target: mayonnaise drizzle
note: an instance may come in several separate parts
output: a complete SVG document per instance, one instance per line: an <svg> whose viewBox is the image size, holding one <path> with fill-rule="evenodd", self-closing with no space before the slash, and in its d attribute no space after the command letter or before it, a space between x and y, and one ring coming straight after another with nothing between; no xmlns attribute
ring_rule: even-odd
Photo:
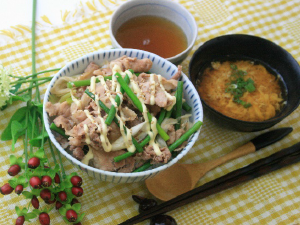
<svg viewBox="0 0 300 225"><path fill-rule="evenodd" d="M94 120L92 116L89 112L88 110L84 110L84 111L86 115L91 121L94 125L95 124L100 132L100 138L104 151L109 152L111 151L111 145L107 137L107 125L106 125L104 120L100 115L99 117L101 126ZM98 99L97 97L96 99Z"/></svg>
<svg viewBox="0 0 300 225"><path fill-rule="evenodd" d="M161 75L157 75L158 79L161 89L165 92L166 96L168 99L169 100L173 103L167 107L166 110L169 111L171 110L176 103L176 98L177 97L173 96L166 91L165 90L165 89L162 83L162 77Z"/></svg>
<svg viewBox="0 0 300 225"><path fill-rule="evenodd" d="M91 148L89 146L89 151L88 152L84 157L81 162L87 165L88 165L89 161L94 158L93 152Z"/></svg>
<svg viewBox="0 0 300 225"><path fill-rule="evenodd" d="M154 105L155 103L155 84L156 86L155 81L155 76L154 74L150 74L150 105Z"/></svg>
<svg viewBox="0 0 300 225"><path fill-rule="evenodd" d="M120 127L120 131L123 138L125 142L125 145L128 151L133 153L136 149L132 142L132 133L131 129L127 128L126 127L127 133L126 133L124 128L125 126L125 122L124 124L125 118L122 111L121 104L123 100L123 96L121 92L121 88L120 84L116 81L116 91L120 98L120 104L118 108L120 112L120 117L117 113L116 116L117 120L118 119ZM114 75L118 72L123 76L125 76L127 72L128 75L132 75L133 74L129 71L122 72L121 68L119 66L115 65L112 70L113 74L114 74L112 80L116 80L116 76Z"/></svg>
<svg viewBox="0 0 300 225"><path fill-rule="evenodd" d="M141 103L143 108L143 112L142 113L144 118L146 122L146 126L147 132L150 137L150 139L149 144L153 146L154 152L159 156L162 154L160 150L159 146L155 141L155 140L157 133L156 125L157 121L155 117L152 117L151 125L150 126L149 121L147 113L148 111L146 106L144 103L144 96L141 90L138 85L133 78L133 76L131 72L130 74L128 74L130 78L130 85L137 96ZM152 132L151 130L152 128Z"/></svg>
<svg viewBox="0 0 300 225"><path fill-rule="evenodd" d="M103 76L99 75L101 76L98 76L98 80L99 79L101 84L104 88L105 90L105 94L110 100L112 105L114 105L117 110L117 104L114 99L110 92L110 91L105 81Z"/></svg>
<svg viewBox="0 0 300 225"><path fill-rule="evenodd" d="M96 77L94 76L92 76L90 80L90 92L95 93L96 85Z"/></svg>
<svg viewBox="0 0 300 225"><path fill-rule="evenodd" d="M88 128L87 124L84 124L85 138L85 142L88 144L92 143L91 142L90 137L88 132Z"/></svg>
<svg viewBox="0 0 300 225"><path fill-rule="evenodd" d="M97 94L95 93L95 85L96 79L92 77L90 87L91 87L90 91L94 94L95 98L95 102L97 106L98 110L98 117L100 121L100 125L96 122L88 110L84 110L84 111L86 115L91 121L94 125L95 124L100 132L100 138L104 151L109 152L111 151L112 147L108 139L107 134L108 133L107 126L104 119L101 117L101 113L99 103L99 98ZM92 92L93 90L94 92Z"/></svg>
<svg viewBox="0 0 300 225"><path fill-rule="evenodd" d="M81 109L82 108L81 101L76 98L73 94L73 90L71 88L70 93L71 97L73 102L78 106L78 109Z"/></svg>

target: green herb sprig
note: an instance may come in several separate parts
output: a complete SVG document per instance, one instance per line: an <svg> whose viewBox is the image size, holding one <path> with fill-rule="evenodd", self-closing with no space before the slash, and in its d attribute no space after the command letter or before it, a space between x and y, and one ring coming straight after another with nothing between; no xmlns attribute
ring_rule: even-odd
<svg viewBox="0 0 300 225"><path fill-rule="evenodd" d="M240 99L244 94L245 92L249 92L250 93L256 90L254 82L250 77L246 81L245 78L246 74L247 76L247 72L242 70L239 70L235 64L231 64L230 67L232 70L231 76L231 80L230 82L226 84L226 87L225 92L233 95L233 101L247 108L252 106L252 104L248 102L246 102Z"/></svg>

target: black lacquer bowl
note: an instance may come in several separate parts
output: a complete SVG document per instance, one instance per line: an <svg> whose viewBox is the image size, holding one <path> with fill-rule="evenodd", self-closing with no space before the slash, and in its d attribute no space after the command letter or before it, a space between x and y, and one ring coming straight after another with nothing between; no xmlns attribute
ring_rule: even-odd
<svg viewBox="0 0 300 225"><path fill-rule="evenodd" d="M201 77L205 68L213 61L219 61L248 59L263 65L268 69L271 69L273 73L280 75L283 81L286 91L283 97L285 98L286 102L281 111L274 117L268 120L260 122L251 122L243 121L231 118L224 115L209 106L206 102L202 100L203 106L208 117L222 126L225 126L231 129L249 132L262 130L270 127L278 123L291 114L298 106L300 102L300 68L298 62L283 48L268 40L255 36L240 34L231 34L217 37L206 42L195 51L189 65L189 72L190 78L195 86L197 87L197 82L201 81Z"/></svg>

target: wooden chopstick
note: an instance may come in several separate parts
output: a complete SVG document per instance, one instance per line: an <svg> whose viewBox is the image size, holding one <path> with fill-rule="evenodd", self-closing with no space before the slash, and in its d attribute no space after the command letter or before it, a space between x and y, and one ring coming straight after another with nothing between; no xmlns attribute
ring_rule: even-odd
<svg viewBox="0 0 300 225"><path fill-rule="evenodd" d="M230 188L241 184L245 182L269 173L300 161L300 142L288 148L283 149L265 158L263 158L249 165L231 172L221 177L207 183L172 199L161 204L149 210L131 218L119 224L120 225L128 225L135 224L150 218L154 216L168 212L173 210L179 207L198 200Z"/></svg>

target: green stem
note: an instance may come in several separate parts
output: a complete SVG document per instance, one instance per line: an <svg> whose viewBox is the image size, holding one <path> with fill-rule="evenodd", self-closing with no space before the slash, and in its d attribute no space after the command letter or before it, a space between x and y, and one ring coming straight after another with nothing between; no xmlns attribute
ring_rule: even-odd
<svg viewBox="0 0 300 225"><path fill-rule="evenodd" d="M67 85L68 88L80 87L85 86L90 86L90 79L86 79L88 80L84 80L72 81L68 82ZM104 80L112 80L112 76L106 76L105 75ZM99 83L100 81L97 77L96 79L96 83Z"/></svg>
<svg viewBox="0 0 300 225"><path fill-rule="evenodd" d="M181 125L182 106L182 101L183 87L183 83L182 81L178 81L176 96L176 105L175 118L176 118L178 122L175 125L175 130L176 130L180 129Z"/></svg>
<svg viewBox="0 0 300 225"><path fill-rule="evenodd" d="M157 121L157 123L161 125L161 124L165 117L167 111L164 109L162 109L160 113L159 117Z"/></svg>
<svg viewBox="0 0 300 225"><path fill-rule="evenodd" d="M33 115L32 116L31 128L32 130L31 134L29 138L30 140L34 138L34 127L38 124L35 124L36 120L36 109L37 108L33 107L32 112ZM30 145L30 154L34 153L33 152L33 145Z"/></svg>
<svg viewBox="0 0 300 225"><path fill-rule="evenodd" d="M182 108L187 112L190 112L192 108L189 106L187 102L185 102L182 104Z"/></svg>
<svg viewBox="0 0 300 225"><path fill-rule="evenodd" d="M57 163L55 155L53 149L50 139L48 139L49 144L52 157L53 157L54 162L55 166Z"/></svg>
<svg viewBox="0 0 300 225"><path fill-rule="evenodd" d="M113 120L115 117L116 112L116 108L112 103L110 110L107 115L107 117L105 121L106 124L109 125L110 125ZM116 96L118 96L117 94Z"/></svg>
<svg viewBox="0 0 300 225"><path fill-rule="evenodd" d="M110 125L114 117L115 117L116 109L114 105L112 105L112 106L105 121L106 124L109 125ZM118 93L115 97L115 101L117 104L117 106L119 106L121 102L119 101L121 101L119 96ZM126 74L125 78L124 76L124 81L128 84L129 84L130 80L129 76ZM121 86L121 90L120 90L122 95L124 94L124 90Z"/></svg>
<svg viewBox="0 0 300 225"><path fill-rule="evenodd" d="M25 132L25 137L23 141L24 146L25 162L25 173L27 172L28 164L28 129L26 129ZM28 109L26 112L25 127L28 127L29 113ZM27 108L29 108L29 106L30 102L27 102Z"/></svg>
<svg viewBox="0 0 300 225"><path fill-rule="evenodd" d="M143 165L132 172L141 172L147 169L151 166L150 160L148 161Z"/></svg>
<svg viewBox="0 0 300 225"><path fill-rule="evenodd" d="M22 90L15 93L15 95L18 95L25 92L29 90L32 90L32 88L37 87L43 84L48 82L48 80L41 82L31 86L27 88Z"/></svg>
<svg viewBox="0 0 300 225"><path fill-rule="evenodd" d="M50 129L58 133L63 136L63 137L68 138L69 136L65 134L64 130L61 128L56 126L55 123L52 122L50 125Z"/></svg>
<svg viewBox="0 0 300 225"><path fill-rule="evenodd" d="M13 85L23 83L34 82L42 80L48 80L48 81L52 79L52 77L43 77L41 78L37 78L29 80L24 80L26 79L21 80L23 79L16 81L10 83Z"/></svg>
<svg viewBox="0 0 300 225"><path fill-rule="evenodd" d="M36 72L36 58L35 41L35 34L36 16L36 10L37 0L33 0L33 5L32 22L32 32L31 45L32 55L31 53L32 59L32 73L35 74ZM36 88L35 100L40 102L41 101L40 97L40 93L39 88L37 85ZM31 84L31 86L36 84L36 81L33 81ZM32 94L32 89L30 89L29 91L30 93L30 97ZM34 79L37 77L35 76L31 77Z"/></svg>
<svg viewBox="0 0 300 225"><path fill-rule="evenodd" d="M53 69L41 71L30 75L24 77L20 76L18 76L10 75L10 77L21 79L26 79L36 76L40 74L42 74L50 72L58 71L62 68L55 68L57 69Z"/></svg>
<svg viewBox="0 0 300 225"><path fill-rule="evenodd" d="M36 8L37 0L33 0L33 4L32 21L32 32L31 45L32 49L31 47L32 53L32 73L35 74L36 72L36 62L35 53L36 55L35 46L35 31L36 15Z"/></svg>
<svg viewBox="0 0 300 225"><path fill-rule="evenodd" d="M127 152L121 155L114 157L114 162L118 162L123 160L137 153L137 151L133 152L134 153L130 152ZM146 144L148 144L150 140L151 139L149 135L140 143L139 143L142 149Z"/></svg>
<svg viewBox="0 0 300 225"><path fill-rule="evenodd" d="M63 179L67 178L66 177L65 171L63 165L60 153L56 147L55 149L59 158L61 170L62 171ZM49 141L50 145L51 145L51 144Z"/></svg>
<svg viewBox="0 0 300 225"><path fill-rule="evenodd" d="M143 108L142 104L134 92L131 90L122 77L119 73L116 73L115 76L116 76L119 83L133 103L140 112L143 112Z"/></svg>
<svg viewBox="0 0 300 225"><path fill-rule="evenodd" d="M114 157L114 162L119 162L129 157L134 155L135 153L136 155L136 150L135 152L131 153L133 152L127 152L121 155Z"/></svg>
<svg viewBox="0 0 300 225"><path fill-rule="evenodd" d="M201 127L203 123L201 121L197 121L189 130L184 133L181 137L168 147L171 153L173 151L182 144L183 144L183 142L187 141L191 135L197 131Z"/></svg>
<svg viewBox="0 0 300 225"><path fill-rule="evenodd" d="M45 130L45 126L42 124L44 124L43 120L44 122L43 117L44 116L41 116L42 130L42 137L44 137ZM46 138L42 138L42 140L41 147L44 148L44 144L45 142L44 139Z"/></svg>

